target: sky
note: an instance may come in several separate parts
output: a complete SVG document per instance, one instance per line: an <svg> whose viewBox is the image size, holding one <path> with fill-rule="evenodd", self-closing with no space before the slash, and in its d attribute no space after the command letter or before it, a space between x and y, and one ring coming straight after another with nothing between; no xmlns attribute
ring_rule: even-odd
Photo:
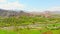
<svg viewBox="0 0 60 34"><path fill-rule="evenodd" d="M13 10L21 10L34 11L45 11L46 10L55 11L59 10L60 12L60 0L0 0L0 9Z"/></svg>

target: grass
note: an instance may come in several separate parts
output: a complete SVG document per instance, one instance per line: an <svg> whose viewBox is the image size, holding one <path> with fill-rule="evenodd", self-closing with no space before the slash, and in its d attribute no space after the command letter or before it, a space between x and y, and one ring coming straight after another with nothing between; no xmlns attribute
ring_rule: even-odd
<svg viewBox="0 0 60 34"><path fill-rule="evenodd" d="M16 31L14 30L10 31L12 30L4 30L0 29L0 34L41 34L45 32L51 31L52 33L53 34L60 34L60 30L49 30L45 29L41 30L33 29L24 29Z"/></svg>
<svg viewBox="0 0 60 34"><path fill-rule="evenodd" d="M17 33L13 31L3 30L1 28L0 33L1 34L17 34Z"/></svg>
<svg viewBox="0 0 60 34"><path fill-rule="evenodd" d="M60 30L52 30L53 34L60 34Z"/></svg>
<svg viewBox="0 0 60 34"><path fill-rule="evenodd" d="M37 17L39 16L31 17L25 16L21 16L18 18L13 17L7 18L5 18L1 19L2 17L0 19L0 27L4 27L15 26L19 26L24 25L24 26L32 24L34 25L35 24L45 24L38 27L43 27L42 30L36 29L24 29L26 28L22 29L14 28L15 30L8 30L0 29L0 34L41 34L51 31L52 33L53 34L60 34L60 29L53 29L52 31L52 28L56 26L56 27L60 26L60 18L56 17L57 18L51 18L39 17L41 16ZM46 24L48 24L47 27L48 25L49 29L46 28ZM16 30L16 29L17 29L18 30Z"/></svg>

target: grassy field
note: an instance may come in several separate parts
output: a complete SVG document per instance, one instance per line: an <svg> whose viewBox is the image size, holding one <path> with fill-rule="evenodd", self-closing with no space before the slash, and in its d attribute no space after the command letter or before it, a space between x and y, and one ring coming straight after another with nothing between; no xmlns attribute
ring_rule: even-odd
<svg viewBox="0 0 60 34"><path fill-rule="evenodd" d="M17 31L12 31L4 30L0 30L0 34L60 34L60 30L44 30L46 29L40 30L35 29L27 30L29 29L25 29Z"/></svg>
<svg viewBox="0 0 60 34"><path fill-rule="evenodd" d="M42 17L42 16L34 16L34 17L31 17L31 16L21 16L17 18L16 17L3 18L3 17L0 17L0 34L60 34L60 17L51 17L51 18ZM13 26L13 28L10 27L10 26ZM18 26L21 26L21 27L18 27ZM39 28L40 26L41 28ZM16 26L14 27L14 26ZM17 27L16 27L17 26ZM9 28L10 27L10 28ZM38 27L38 28L37 27Z"/></svg>

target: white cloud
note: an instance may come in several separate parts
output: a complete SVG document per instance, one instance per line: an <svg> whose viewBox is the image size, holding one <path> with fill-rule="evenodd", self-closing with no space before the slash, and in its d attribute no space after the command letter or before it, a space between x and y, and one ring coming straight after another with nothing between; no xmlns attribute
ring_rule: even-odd
<svg viewBox="0 0 60 34"><path fill-rule="evenodd" d="M16 10L23 9L26 7L22 4L21 5L18 1L12 2L8 2L7 0L4 0L0 1L1 2L3 3L1 4L0 5L0 9L12 10L18 9ZM7 3L6 4L6 2L7 2Z"/></svg>
<svg viewBox="0 0 60 34"><path fill-rule="evenodd" d="M60 7L59 7L55 6L57 7L52 7L46 10L55 11L60 11Z"/></svg>
<svg viewBox="0 0 60 34"><path fill-rule="evenodd" d="M0 4L2 2L6 2L8 0L0 0Z"/></svg>
<svg viewBox="0 0 60 34"><path fill-rule="evenodd" d="M60 6L56 6L54 7L46 8L40 9L42 8L38 9L40 8L36 9L38 8L33 8L29 10L28 8L28 11L33 12L34 11L35 12L39 12L50 11L60 11Z"/></svg>
<svg viewBox="0 0 60 34"><path fill-rule="evenodd" d="M54 6L56 7L52 7L44 9L39 9L38 13L39 12L48 11L60 11L60 6ZM36 8L36 10L37 10L37 9Z"/></svg>

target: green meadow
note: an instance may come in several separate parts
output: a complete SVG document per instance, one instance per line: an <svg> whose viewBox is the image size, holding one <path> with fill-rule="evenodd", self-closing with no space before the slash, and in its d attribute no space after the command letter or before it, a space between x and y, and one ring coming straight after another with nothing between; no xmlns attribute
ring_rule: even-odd
<svg viewBox="0 0 60 34"><path fill-rule="evenodd" d="M8 18L4 17L6 18L0 17L0 34L60 34L60 17L55 17L47 18L43 16L20 16L18 17L6 17ZM12 26L12 27L11 28L11 26Z"/></svg>

